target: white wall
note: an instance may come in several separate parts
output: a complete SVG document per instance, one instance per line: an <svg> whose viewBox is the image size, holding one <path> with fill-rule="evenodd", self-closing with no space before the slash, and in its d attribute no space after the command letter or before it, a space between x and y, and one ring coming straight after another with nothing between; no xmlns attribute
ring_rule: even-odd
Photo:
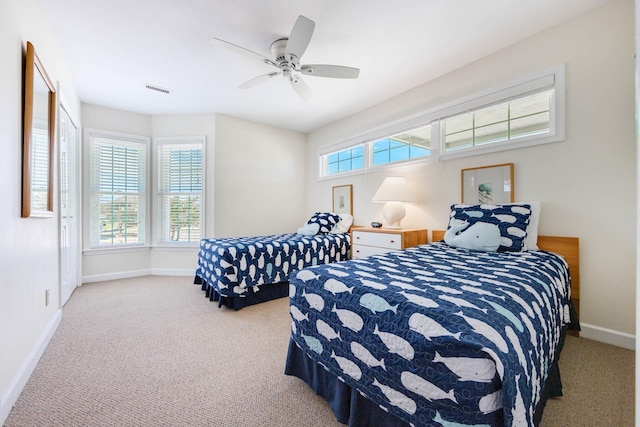
<svg viewBox="0 0 640 427"><path fill-rule="evenodd" d="M135 249L129 249L125 252L83 251L82 264L83 283L95 281L106 280L150 274L150 264L151 256L149 248L139 248ZM83 103L82 108L82 124L84 130L90 128L142 136L152 136L152 116L143 114L134 113ZM83 170L83 200L85 196L87 178L87 171ZM88 142L83 133L83 156L88 153ZM88 211L83 203L83 217L86 222ZM85 169L88 164L83 158L83 165ZM89 230L85 223L84 229Z"/></svg>
<svg viewBox="0 0 640 427"><path fill-rule="evenodd" d="M216 118L214 114L201 114L197 115L160 115L152 116L152 136L161 137L196 136L204 135L206 139L205 154L205 159L207 170L205 170L205 225L205 235L209 235L209 231L213 232L214 228L213 217L213 207L216 197L213 191L214 187L214 177L212 171L215 160L216 145L215 138ZM150 267L153 274L162 275L175 274L194 275L197 265L198 247L173 249L155 247L150 254Z"/></svg>
<svg viewBox="0 0 640 427"><path fill-rule="evenodd" d="M294 232L309 218L305 206L305 167L306 152L305 135L223 115L216 115L215 210L215 237L263 235Z"/></svg>
<svg viewBox="0 0 640 427"><path fill-rule="evenodd" d="M83 127L140 135L160 137L205 135L206 139L205 236L210 237L256 235L294 232L306 219L304 174L306 154L305 135L222 115L209 114L193 115L164 115L152 116L110 109L93 105L82 104ZM117 251L85 251L83 255L83 282L87 282L152 274L177 275L193 275L197 266L197 247L176 249L152 247Z"/></svg>
<svg viewBox="0 0 640 427"><path fill-rule="evenodd" d="M450 204L460 202L460 169L509 162L515 162L515 199L542 201L541 234L579 237L581 246L581 321L585 329L582 335L632 347L635 327L635 243L636 217L634 121L634 30L633 0L618 0L600 9L537 35L340 122L334 123L310 134L307 162L307 203L309 209L329 209L331 205L331 186L353 183L355 223L362 225L381 219L382 206L369 201L385 175L404 174L419 198L417 205L408 207L403 226L446 229ZM348 140L381 124L420 112L561 63L566 64L566 140L562 142L454 160L384 169L367 174L317 182L317 148Z"/></svg>
<svg viewBox="0 0 640 427"><path fill-rule="evenodd" d="M4 421L61 319L59 291L58 223L57 180L54 185L54 218L21 218L22 110L23 64L27 41L31 41L50 78L61 85L65 101L76 116L79 111L80 105L58 50L49 31L38 0L0 1L0 51L2 55L2 65L0 69L0 156L0 189L3 195L3 202L0 206L0 222L3 226L0 242L0 425ZM45 306L45 292L48 288L50 292L50 304Z"/></svg>

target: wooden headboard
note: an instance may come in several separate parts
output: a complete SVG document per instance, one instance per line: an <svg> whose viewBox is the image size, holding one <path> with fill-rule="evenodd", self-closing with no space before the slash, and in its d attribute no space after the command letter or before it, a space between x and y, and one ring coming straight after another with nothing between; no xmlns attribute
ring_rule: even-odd
<svg viewBox="0 0 640 427"><path fill-rule="evenodd" d="M576 311L579 316L580 302L580 280L579 257L579 238L572 237L538 236L537 244L540 249L556 253L564 257L569 267L571 278L571 298ZM443 240L445 232L444 230L432 230L432 237L431 241L435 242Z"/></svg>

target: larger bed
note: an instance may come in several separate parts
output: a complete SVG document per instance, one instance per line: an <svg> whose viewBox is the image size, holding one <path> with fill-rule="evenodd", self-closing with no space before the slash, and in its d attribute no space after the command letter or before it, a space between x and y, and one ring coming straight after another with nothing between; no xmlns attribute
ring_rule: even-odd
<svg viewBox="0 0 640 427"><path fill-rule="evenodd" d="M578 293L578 238L538 238L539 251L489 253L455 248L440 242L337 264L307 268L292 274L289 290L292 330L285 373L302 379L317 393L327 399L338 420L351 426L484 426L539 425L546 397L561 395L562 391L557 363L567 329L579 327L570 292Z"/></svg>
<svg viewBox="0 0 640 427"><path fill-rule="evenodd" d="M352 219L350 215L338 215L322 229L314 221L323 220L329 213L317 213L296 233L249 237L201 239L198 257L198 267L195 273L194 284L200 284L208 299L237 310L249 305L287 296L290 272L310 266L343 261L349 258L350 244L350 236L348 232ZM314 224L311 232L305 234L303 227Z"/></svg>

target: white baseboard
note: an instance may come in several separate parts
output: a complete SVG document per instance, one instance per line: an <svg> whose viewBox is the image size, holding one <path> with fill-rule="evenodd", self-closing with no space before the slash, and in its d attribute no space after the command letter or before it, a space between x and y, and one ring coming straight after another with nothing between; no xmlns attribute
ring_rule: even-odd
<svg viewBox="0 0 640 427"><path fill-rule="evenodd" d="M151 269L143 269L141 270L137 270L121 272L101 274L86 276L82 276L82 283L102 282L103 281L116 280L129 278L152 275Z"/></svg>
<svg viewBox="0 0 640 427"><path fill-rule="evenodd" d="M196 267L191 269L152 269L151 275L164 276L186 276L195 277Z"/></svg>
<svg viewBox="0 0 640 427"><path fill-rule="evenodd" d="M635 350L635 336L630 334L620 332L588 324L581 323L581 328L580 337L586 338L624 348L632 350Z"/></svg>
<svg viewBox="0 0 640 427"><path fill-rule="evenodd" d="M130 271L95 275L87 276L83 276L82 283L88 283L122 279L152 275L163 276L189 276L194 277L196 268L190 269L167 269L147 269Z"/></svg>
<svg viewBox="0 0 640 427"><path fill-rule="evenodd" d="M13 406L17 400L46 348L51 340L54 334L61 322L62 318L62 311L58 310L47 326L42 335L30 353L20 369L14 378L6 394L2 398L0 402L0 426L4 424Z"/></svg>

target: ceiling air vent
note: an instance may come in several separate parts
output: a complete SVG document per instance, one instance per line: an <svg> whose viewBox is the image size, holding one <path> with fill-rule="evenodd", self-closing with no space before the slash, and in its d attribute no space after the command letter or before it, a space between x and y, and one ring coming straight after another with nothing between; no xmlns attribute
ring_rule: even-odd
<svg viewBox="0 0 640 427"><path fill-rule="evenodd" d="M150 84L146 84L146 88L151 90L167 94L170 94L171 91L168 89L163 88L155 85Z"/></svg>

